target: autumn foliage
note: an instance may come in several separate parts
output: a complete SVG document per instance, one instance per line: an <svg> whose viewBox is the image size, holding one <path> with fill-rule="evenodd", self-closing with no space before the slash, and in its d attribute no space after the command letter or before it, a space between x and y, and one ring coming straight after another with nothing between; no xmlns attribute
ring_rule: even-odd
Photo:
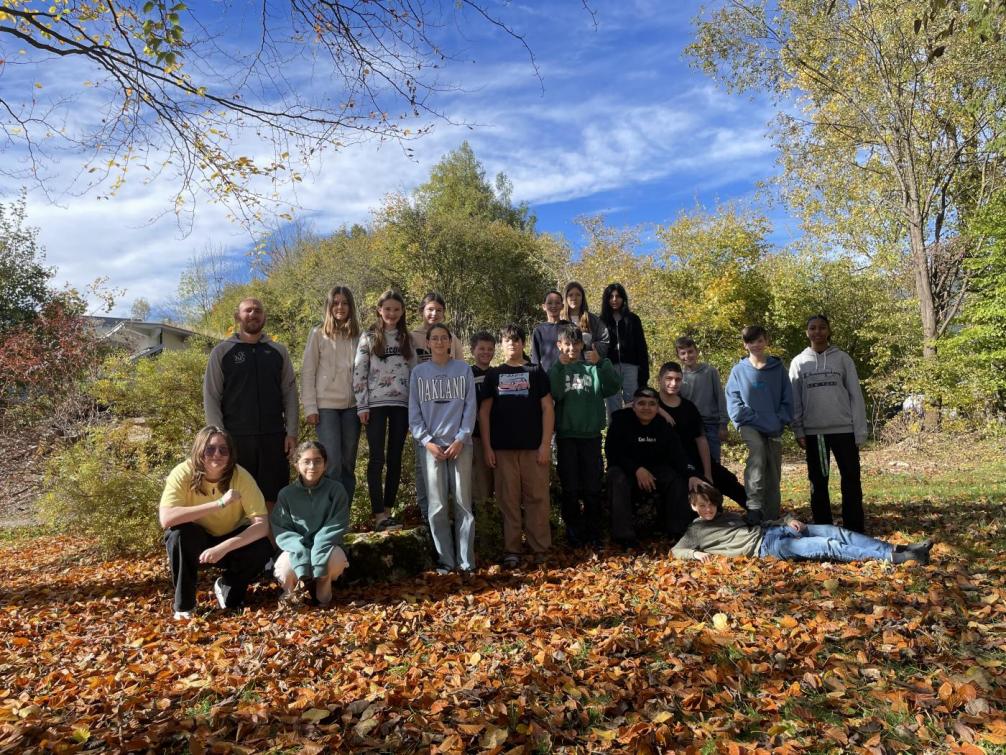
<svg viewBox="0 0 1006 755"><path fill-rule="evenodd" d="M93 330L79 313L80 308L72 301L57 296L51 299L36 317L14 326L0 333L0 409L13 403L41 399L56 401L74 388L77 380L96 364L100 354Z"/></svg>
<svg viewBox="0 0 1006 755"><path fill-rule="evenodd" d="M562 553L545 568L505 574L490 566L469 582L431 574L384 586L339 586L332 609L276 610L278 588L265 582L254 588L244 613L228 616L210 607L209 576L200 584L200 614L188 624L171 621L168 572L162 553L142 560L96 561L88 544L72 537L11 543L0 548L0 579L6 594L0 621L0 751L305 752L723 752L981 752L981 747L1006 744L1006 635L1006 584L996 547L1006 534L1002 509L998 502L972 501L943 506L926 503L875 507L886 520L880 535L902 543L928 530L941 533L931 567L913 568L881 563L830 565L716 558L707 563L673 561L659 542L642 553Z"/></svg>

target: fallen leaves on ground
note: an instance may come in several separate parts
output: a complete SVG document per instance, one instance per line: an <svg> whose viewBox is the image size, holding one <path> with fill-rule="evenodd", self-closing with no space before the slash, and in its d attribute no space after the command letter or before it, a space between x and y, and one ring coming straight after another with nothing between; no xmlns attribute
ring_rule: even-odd
<svg viewBox="0 0 1006 755"><path fill-rule="evenodd" d="M469 582L431 574L393 585L340 587L330 609L277 610L277 588L264 583L254 588L244 613L229 616L212 608L208 577L200 586L201 610L192 622L172 621L165 558L159 554L135 562L97 560L86 542L65 537L0 545L0 752L50 751L355 752L509 753L561 751L690 752L982 752L985 747L1006 745L1006 581L997 549L966 559L1006 533L1001 502L938 507L926 504L874 508L872 521L890 515L884 534L901 541L922 537L921 522L940 538L931 567L806 564L751 560L673 561L659 542L642 553L561 554L545 568L505 574L491 566Z"/></svg>

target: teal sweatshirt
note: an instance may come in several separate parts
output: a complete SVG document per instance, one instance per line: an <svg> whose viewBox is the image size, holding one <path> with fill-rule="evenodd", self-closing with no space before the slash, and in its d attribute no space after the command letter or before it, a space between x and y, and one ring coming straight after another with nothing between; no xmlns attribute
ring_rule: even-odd
<svg viewBox="0 0 1006 755"><path fill-rule="evenodd" d="M591 438L600 436L606 424L605 399L621 389L622 379L609 359L604 358L596 366L586 362L578 362L565 365L559 360L554 364L549 373L552 395L556 403L556 430L558 438Z"/></svg>
<svg viewBox="0 0 1006 755"><path fill-rule="evenodd" d="M317 578L325 575L328 560L334 547L341 546L349 524L349 503L347 493L341 484L325 476L314 488L305 487L299 478L279 492L278 499L270 517L270 522L278 547L289 554L292 567L299 578Z"/></svg>

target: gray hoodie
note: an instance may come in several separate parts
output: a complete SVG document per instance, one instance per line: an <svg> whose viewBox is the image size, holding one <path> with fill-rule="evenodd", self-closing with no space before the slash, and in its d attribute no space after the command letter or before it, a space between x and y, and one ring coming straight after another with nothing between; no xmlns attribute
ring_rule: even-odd
<svg viewBox="0 0 1006 755"><path fill-rule="evenodd" d="M864 400L855 366L848 354L834 346L830 346L821 354L808 347L791 361L789 375L793 390L793 417L792 426L797 437L845 433L853 433L858 446L867 440L867 426Z"/></svg>
<svg viewBox="0 0 1006 755"><path fill-rule="evenodd" d="M680 395L695 404L699 411L704 423L709 424L715 423L724 429L727 425L728 419L727 406L723 389L719 374L715 367L707 363L699 363L694 370L684 368Z"/></svg>
<svg viewBox="0 0 1006 755"><path fill-rule="evenodd" d="M415 439L424 445L430 441L445 447L458 440L471 445L471 437L477 413L474 379L470 366L459 359L451 359L442 367L431 360L419 365L412 371L409 390L409 422L411 431Z"/></svg>

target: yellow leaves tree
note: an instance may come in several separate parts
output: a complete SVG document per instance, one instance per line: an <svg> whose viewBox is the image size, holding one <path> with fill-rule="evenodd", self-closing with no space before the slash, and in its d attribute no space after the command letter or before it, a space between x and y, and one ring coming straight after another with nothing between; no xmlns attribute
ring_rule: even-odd
<svg viewBox="0 0 1006 755"><path fill-rule="evenodd" d="M762 264L771 249L766 240L770 227L767 218L733 205L721 205L710 213L700 208L690 212L683 211L672 224L657 228L657 236L662 244L660 282L665 300L670 304L671 320L675 335L692 335L707 356L726 366L739 351L739 334L744 325L764 322L768 301L768 283L762 271Z"/></svg>

